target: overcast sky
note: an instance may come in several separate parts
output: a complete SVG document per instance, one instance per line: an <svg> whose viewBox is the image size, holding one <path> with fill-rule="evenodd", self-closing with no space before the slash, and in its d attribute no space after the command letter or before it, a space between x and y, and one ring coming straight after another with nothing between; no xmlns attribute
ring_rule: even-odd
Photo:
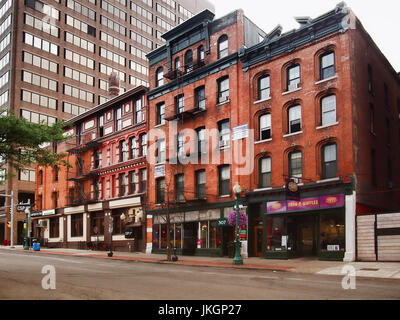
<svg viewBox="0 0 400 320"><path fill-rule="evenodd" d="M333 9L341 0L279 0L275 1L269 0L209 0L216 6L216 18L221 17L228 13L240 8L244 10L245 15L267 33L268 33L279 24L283 26L283 32L298 28L298 24L293 18L297 16L309 16L313 18L317 17ZM347 0L346 3L360 20L364 27L397 72L400 72L400 4L400 0L382 0L378 1L364 0Z"/></svg>

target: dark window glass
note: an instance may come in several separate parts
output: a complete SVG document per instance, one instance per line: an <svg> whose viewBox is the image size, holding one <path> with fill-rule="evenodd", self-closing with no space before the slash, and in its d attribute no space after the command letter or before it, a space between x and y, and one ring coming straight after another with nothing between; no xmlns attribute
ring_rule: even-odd
<svg viewBox="0 0 400 320"><path fill-rule="evenodd" d="M176 201L183 201L185 200L184 191L184 175L182 174L180 174L175 176L175 187L176 197Z"/></svg>
<svg viewBox="0 0 400 320"><path fill-rule="evenodd" d="M333 178L337 176L337 149L336 144L329 144L322 147L322 178L324 179Z"/></svg>
<svg viewBox="0 0 400 320"><path fill-rule="evenodd" d="M265 188L270 186L271 184L271 158L269 157L264 157L266 158L261 158L259 161L259 187L261 188Z"/></svg>
<svg viewBox="0 0 400 320"><path fill-rule="evenodd" d="M58 238L59 236L59 217L54 217L56 218L50 218L49 225L49 229L50 233L49 237L52 238Z"/></svg>
<svg viewBox="0 0 400 320"><path fill-rule="evenodd" d="M165 103L161 103L157 105L157 125L165 124Z"/></svg>
<svg viewBox="0 0 400 320"><path fill-rule="evenodd" d="M271 114L265 114L261 116L260 115L259 121L260 135L259 140L266 140L271 138Z"/></svg>
<svg viewBox="0 0 400 320"><path fill-rule="evenodd" d="M163 68L161 67L159 67L156 72L156 87L162 86L164 83Z"/></svg>
<svg viewBox="0 0 400 320"><path fill-rule="evenodd" d="M71 216L71 236L74 237L79 237L83 236L83 214L74 214L72 215Z"/></svg>
<svg viewBox="0 0 400 320"><path fill-rule="evenodd" d="M302 126L301 125L301 106L299 105L295 105L297 106L290 107L288 110L288 125L289 133L293 133L301 131Z"/></svg>
<svg viewBox="0 0 400 320"><path fill-rule="evenodd" d="M220 196L225 195L230 195L230 169L229 165L224 165L219 167L219 194Z"/></svg>
<svg viewBox="0 0 400 320"><path fill-rule="evenodd" d="M175 99L176 113L179 114L183 112L184 112L184 95L182 94L175 97Z"/></svg>
<svg viewBox="0 0 400 320"><path fill-rule="evenodd" d="M156 180L156 192L157 190L156 199L157 203L164 203L165 201L165 179L163 178Z"/></svg>
<svg viewBox="0 0 400 320"><path fill-rule="evenodd" d="M203 127L196 129L198 145L198 152L201 153L206 153L206 147L205 132L205 128Z"/></svg>
<svg viewBox="0 0 400 320"><path fill-rule="evenodd" d="M289 154L289 174L290 178L294 177L295 178L301 178L302 176L302 152L300 151L294 151Z"/></svg>
<svg viewBox="0 0 400 320"><path fill-rule="evenodd" d="M334 52L330 52L326 54L325 54L320 57L320 78L321 80L329 78L334 76L335 74L335 57Z"/></svg>
<svg viewBox="0 0 400 320"><path fill-rule="evenodd" d="M206 174L205 170L200 170L196 171L196 198L200 199L204 199L206 196Z"/></svg>
<svg viewBox="0 0 400 320"><path fill-rule="evenodd" d="M206 102L205 91L205 87L204 86L197 88L195 91L195 101L196 109L201 110L205 110L206 108Z"/></svg>
<svg viewBox="0 0 400 320"><path fill-rule="evenodd" d="M97 213L91 213L90 216L90 230L91 236L102 235L104 235L104 214L99 212Z"/></svg>
<svg viewBox="0 0 400 320"><path fill-rule="evenodd" d="M185 54L185 71L187 72L191 72L193 69L193 54L192 50L188 50Z"/></svg>
<svg viewBox="0 0 400 320"><path fill-rule="evenodd" d="M146 192L147 182L147 169L141 169L139 170L140 180L140 191L141 193Z"/></svg>

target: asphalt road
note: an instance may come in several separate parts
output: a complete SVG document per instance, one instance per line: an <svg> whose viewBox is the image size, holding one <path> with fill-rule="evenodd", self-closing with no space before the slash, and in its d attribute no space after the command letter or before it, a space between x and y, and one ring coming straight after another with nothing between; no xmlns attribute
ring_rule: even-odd
<svg viewBox="0 0 400 320"><path fill-rule="evenodd" d="M72 256L56 256L48 254L39 254L0 250L0 300L23 300L27 299L50 300L101 300L105 299L118 300L269 300L304 300L349 299L400 300L400 280L357 278L355 283L356 289L343 290L342 285L343 277L322 275L302 274L291 272L264 270L246 270L206 267L199 267L113 260ZM49 273L42 274L43 266L55 267L55 289L43 289L42 284L50 286Z"/></svg>

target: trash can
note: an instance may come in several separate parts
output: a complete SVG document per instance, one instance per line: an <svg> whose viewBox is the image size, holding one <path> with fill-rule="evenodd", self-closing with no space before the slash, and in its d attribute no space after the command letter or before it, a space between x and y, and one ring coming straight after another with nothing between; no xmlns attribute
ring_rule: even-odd
<svg viewBox="0 0 400 320"><path fill-rule="evenodd" d="M36 239L34 240L33 241L33 250L36 251L40 251L40 244Z"/></svg>

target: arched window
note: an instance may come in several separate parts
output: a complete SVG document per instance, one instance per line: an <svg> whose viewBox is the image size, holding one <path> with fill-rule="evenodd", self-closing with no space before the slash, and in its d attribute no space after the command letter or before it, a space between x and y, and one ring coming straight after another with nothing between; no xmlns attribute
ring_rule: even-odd
<svg viewBox="0 0 400 320"><path fill-rule="evenodd" d="M334 95L328 95L330 96L323 97L321 100L321 125L323 126L336 123L336 96Z"/></svg>
<svg viewBox="0 0 400 320"><path fill-rule="evenodd" d="M268 75L266 76L260 77L258 80L258 100L262 100L267 99L270 97L270 76Z"/></svg>
<svg viewBox="0 0 400 320"><path fill-rule="evenodd" d="M271 138L271 114L264 114L259 117L259 140L266 140Z"/></svg>
<svg viewBox="0 0 400 320"><path fill-rule="evenodd" d="M159 67L156 72L156 87L162 86L164 83L163 71L163 67Z"/></svg>
<svg viewBox="0 0 400 320"><path fill-rule="evenodd" d="M301 178L302 176L302 152L300 151L294 151L290 153L289 154L289 177L292 178Z"/></svg>
<svg viewBox="0 0 400 320"><path fill-rule="evenodd" d="M327 53L320 56L320 80L326 79L334 76L335 74L335 55L333 51Z"/></svg>
<svg viewBox="0 0 400 320"><path fill-rule="evenodd" d="M336 143L330 143L332 144L327 144L323 146L321 150L322 152L321 158L322 160L322 178L325 179L333 178L337 176L337 147Z"/></svg>
<svg viewBox="0 0 400 320"><path fill-rule="evenodd" d="M298 105L288 108L288 134L293 133L301 131L302 127L301 122L301 105Z"/></svg>
<svg viewBox="0 0 400 320"><path fill-rule="evenodd" d="M300 88L301 76L300 69L300 65L298 64L295 65L287 68L287 91L291 91Z"/></svg>
<svg viewBox="0 0 400 320"><path fill-rule="evenodd" d="M197 57L199 62L204 60L204 46L202 45L198 47L197 52Z"/></svg>
<svg viewBox="0 0 400 320"><path fill-rule="evenodd" d="M271 184L271 157L264 157L259 160L259 187L261 188L265 188L270 186Z"/></svg>
<svg viewBox="0 0 400 320"><path fill-rule="evenodd" d="M224 58L224 57L228 56L228 37L227 35L223 35L219 38L218 43L218 59Z"/></svg>
<svg viewBox="0 0 400 320"><path fill-rule="evenodd" d="M185 54L185 71L187 72L191 72L193 69L193 54L192 50L187 50Z"/></svg>

